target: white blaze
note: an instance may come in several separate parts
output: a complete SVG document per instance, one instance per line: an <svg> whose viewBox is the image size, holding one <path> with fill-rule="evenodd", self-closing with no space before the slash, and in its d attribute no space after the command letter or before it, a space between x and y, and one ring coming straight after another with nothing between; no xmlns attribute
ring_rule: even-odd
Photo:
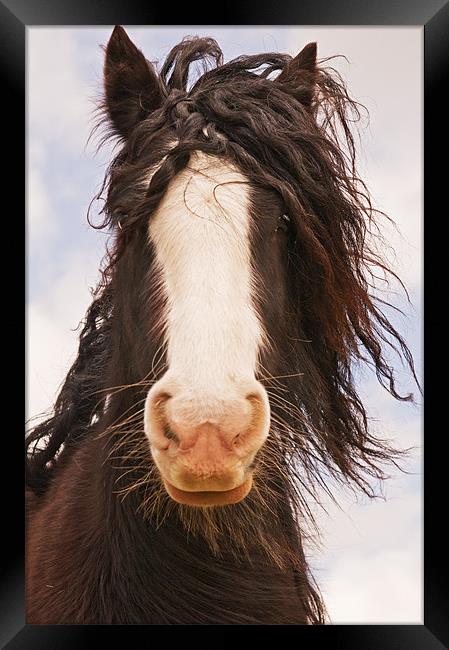
<svg viewBox="0 0 449 650"><path fill-rule="evenodd" d="M258 351L263 339L262 328L255 311L251 295L252 282L249 229L249 186L244 176L230 164L199 152L194 152L186 168L172 180L165 196L150 221L149 234L155 248L156 259L161 271L163 289L168 300L164 317L169 371L170 375L188 382L194 388L208 389L226 384L235 379L253 378L257 361Z"/></svg>

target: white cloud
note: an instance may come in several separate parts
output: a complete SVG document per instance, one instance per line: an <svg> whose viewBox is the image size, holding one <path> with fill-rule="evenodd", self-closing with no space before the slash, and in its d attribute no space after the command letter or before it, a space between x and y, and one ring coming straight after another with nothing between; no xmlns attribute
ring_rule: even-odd
<svg viewBox="0 0 449 650"><path fill-rule="evenodd" d="M39 299L31 302L27 309L27 419L51 408L58 390L77 352L79 331L74 331L83 317L92 299L89 288L95 285L98 278L98 269L99 261L93 252L78 251L66 260L66 269L60 278L55 278L54 282Z"/></svg>
<svg viewBox="0 0 449 650"><path fill-rule="evenodd" d="M85 50L79 47L78 37L84 30L57 28L32 27L27 29L28 47L28 63L27 67L28 79L28 123L33 139L45 140L49 143L53 143L77 154L86 143L93 125L93 114L95 103L101 92L101 60L103 55L99 46Z"/></svg>
<svg viewBox="0 0 449 650"><path fill-rule="evenodd" d="M34 265L28 269L32 293L27 311L27 416L32 417L51 407L59 387L76 353L78 332L71 331L81 320L90 301L89 286L96 284L101 253L97 248L99 238L86 236L85 212L90 198L74 180L75 174L61 174L60 165L92 164L83 153L91 129L94 104L91 99L102 87L94 89L91 76L98 72L98 68L91 64L102 57L100 47L92 48L86 54L79 46L78 36L85 30L37 27L27 29L28 64L27 68L28 132L27 214L28 254ZM64 241L65 231L72 234ZM61 247L65 254L61 260Z"/></svg>
<svg viewBox="0 0 449 650"><path fill-rule="evenodd" d="M27 310L27 401L26 410L28 419L34 418L51 409L56 397L57 390L70 366L71 361L74 356L74 337L67 329L61 326L61 318L47 312L45 308L37 304L31 304Z"/></svg>
<svg viewBox="0 0 449 650"><path fill-rule="evenodd" d="M69 30L41 28L28 28L28 107L29 125L33 136L64 144L65 147L79 151L81 142L85 143L89 135L93 105L86 96L87 88L86 82L82 77L79 65L79 52L74 33Z"/></svg>
<svg viewBox="0 0 449 650"><path fill-rule="evenodd" d="M323 555L316 564L315 575L320 585L332 623L413 623L422 622L422 563L420 559L422 552L420 529L422 503L418 496L405 489L399 479L387 486L386 501L363 502L356 503L346 496L341 496L342 510L328 503L329 517L321 513L318 517L325 540Z"/></svg>
<svg viewBox="0 0 449 650"><path fill-rule="evenodd" d="M37 165L30 165L28 169L27 182L28 216L28 232L31 233L37 245L40 239L45 238L48 242L48 238L54 230L55 222L53 211L47 190L41 174L40 169Z"/></svg>
<svg viewBox="0 0 449 650"><path fill-rule="evenodd" d="M342 553L336 559L326 585L325 600L333 623L348 624L390 624L423 623L422 601L420 594L422 583L420 572L420 565L416 563L415 551L400 549L396 551L358 554L352 551L349 555Z"/></svg>

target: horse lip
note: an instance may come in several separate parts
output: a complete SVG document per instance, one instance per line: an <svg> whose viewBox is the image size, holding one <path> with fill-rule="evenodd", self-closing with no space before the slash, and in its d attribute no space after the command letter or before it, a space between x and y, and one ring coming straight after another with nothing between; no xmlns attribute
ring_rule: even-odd
<svg viewBox="0 0 449 650"><path fill-rule="evenodd" d="M248 494L252 487L252 475L250 475L241 485L230 490L220 491L185 491L174 486L164 479L164 485L170 497L175 501L181 504L195 506L216 506L234 504L244 499Z"/></svg>

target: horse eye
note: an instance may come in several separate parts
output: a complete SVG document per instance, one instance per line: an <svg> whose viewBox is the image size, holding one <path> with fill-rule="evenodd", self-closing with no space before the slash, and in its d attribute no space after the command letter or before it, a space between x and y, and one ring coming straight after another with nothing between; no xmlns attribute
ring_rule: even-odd
<svg viewBox="0 0 449 650"><path fill-rule="evenodd" d="M277 228L276 226L275 232L281 231L286 233L289 229L290 219L285 213L278 218Z"/></svg>

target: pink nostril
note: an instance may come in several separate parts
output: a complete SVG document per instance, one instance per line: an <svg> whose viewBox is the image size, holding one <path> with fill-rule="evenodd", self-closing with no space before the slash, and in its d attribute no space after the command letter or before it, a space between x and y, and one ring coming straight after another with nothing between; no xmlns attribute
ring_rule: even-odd
<svg viewBox="0 0 449 650"><path fill-rule="evenodd" d="M167 417L166 406L172 396L169 392L160 390L151 395L145 407L146 411L145 420L146 418L146 431L152 445L159 450L167 450L171 444L178 444L178 438Z"/></svg>
<svg viewBox="0 0 449 650"><path fill-rule="evenodd" d="M168 400L172 398L172 395L166 392L162 392L158 394L153 398L153 403L155 408L161 408Z"/></svg>
<svg viewBox="0 0 449 650"><path fill-rule="evenodd" d="M175 442L179 444L179 439L177 435L169 425L167 422L164 427L164 436L169 440Z"/></svg>
<svg viewBox="0 0 449 650"><path fill-rule="evenodd" d="M253 392L246 395L245 398L247 400L251 403L252 406L257 408L260 405L262 405L262 401L260 396L256 393Z"/></svg>

